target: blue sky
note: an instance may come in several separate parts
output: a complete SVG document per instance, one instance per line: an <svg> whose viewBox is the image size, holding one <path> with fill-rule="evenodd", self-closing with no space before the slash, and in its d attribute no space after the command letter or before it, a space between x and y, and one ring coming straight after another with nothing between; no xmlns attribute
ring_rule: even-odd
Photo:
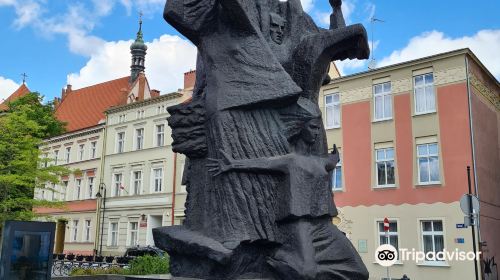
<svg viewBox="0 0 500 280"><path fill-rule="evenodd" d="M144 11L143 25L144 37L149 47L146 59L146 72L152 88L159 89L164 93L174 91L182 86L184 72L194 68L196 51L195 47L162 19L163 0L0 0L0 81L0 99L5 98L18 87L22 80L21 73L27 72L27 84L30 89L41 92L48 100L60 95L61 89L68 83L78 88L128 75L130 60L129 47L138 29L138 11ZM447 1L344 0L343 9L348 23L364 23L370 35L371 27L369 19L373 16L386 22L376 24L374 29L375 57L380 66L408 60L458 48L470 47L496 77L500 78L500 21L498 16L500 1L493 0L467 1L463 0ZM328 16L331 11L328 0L301 0L305 9L320 26L328 26ZM366 70L366 61L344 61L337 64L343 74L348 74Z"/></svg>

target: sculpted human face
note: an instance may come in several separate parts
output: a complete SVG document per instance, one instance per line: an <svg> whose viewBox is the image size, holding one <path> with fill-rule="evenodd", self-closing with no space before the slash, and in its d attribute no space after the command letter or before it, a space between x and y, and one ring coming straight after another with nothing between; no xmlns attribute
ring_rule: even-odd
<svg viewBox="0 0 500 280"><path fill-rule="evenodd" d="M282 44L283 40L285 24L285 20L280 16L276 14L272 13L271 14L271 24L270 28L271 38L274 42L278 44Z"/></svg>
<svg viewBox="0 0 500 280"><path fill-rule="evenodd" d="M321 129L321 125L319 117L306 122L305 126L301 133L302 138L306 143L310 145L314 144L317 140Z"/></svg>

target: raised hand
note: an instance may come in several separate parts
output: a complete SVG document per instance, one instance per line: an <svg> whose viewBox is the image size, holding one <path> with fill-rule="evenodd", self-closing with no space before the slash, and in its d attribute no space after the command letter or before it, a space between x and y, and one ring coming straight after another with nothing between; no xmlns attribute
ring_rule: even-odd
<svg viewBox="0 0 500 280"><path fill-rule="evenodd" d="M214 173L213 175L214 177L226 172L230 171L233 167L234 163L234 159L228 154L222 150L220 150L220 154L221 154L223 158L222 159L218 159L208 158L210 162L206 164L206 167L209 167L208 171Z"/></svg>

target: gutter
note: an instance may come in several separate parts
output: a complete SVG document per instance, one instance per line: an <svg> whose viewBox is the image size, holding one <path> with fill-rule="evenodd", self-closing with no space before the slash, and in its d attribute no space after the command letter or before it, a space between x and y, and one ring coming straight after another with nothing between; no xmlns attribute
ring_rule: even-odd
<svg viewBox="0 0 500 280"><path fill-rule="evenodd" d="M476 156L475 149L475 144L474 146L475 141L473 125L473 120L471 100L471 96L469 68L469 63L468 56L466 53L465 57L466 75L466 80L468 100L469 127L471 135L470 139L471 145L473 173L474 177L474 194L479 198L478 186L477 179ZM478 239L478 243L480 244L482 243L480 231L480 213L478 213L477 223ZM480 248L481 251L481 247Z"/></svg>
<svg viewBox="0 0 500 280"><path fill-rule="evenodd" d="M177 153L174 153L174 160L173 177L173 181L172 200L171 219L171 224L173 227L175 220L175 204L176 186L176 179L177 159Z"/></svg>

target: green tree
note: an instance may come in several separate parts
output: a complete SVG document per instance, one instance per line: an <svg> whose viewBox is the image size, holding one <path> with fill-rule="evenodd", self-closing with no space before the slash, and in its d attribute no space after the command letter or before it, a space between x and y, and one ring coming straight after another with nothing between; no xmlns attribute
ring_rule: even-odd
<svg viewBox="0 0 500 280"><path fill-rule="evenodd" d="M45 138L54 136L64 132L64 124L57 120L54 115L54 109L52 104L42 104L42 96L38 93L31 93L9 104L9 110L0 116L0 228L5 220L32 220L36 216L32 209L37 206L60 206L60 203L34 200L34 190L43 186L47 183L57 183L60 176L67 174L68 170L64 167L47 164L51 160L42 157L39 148Z"/></svg>

